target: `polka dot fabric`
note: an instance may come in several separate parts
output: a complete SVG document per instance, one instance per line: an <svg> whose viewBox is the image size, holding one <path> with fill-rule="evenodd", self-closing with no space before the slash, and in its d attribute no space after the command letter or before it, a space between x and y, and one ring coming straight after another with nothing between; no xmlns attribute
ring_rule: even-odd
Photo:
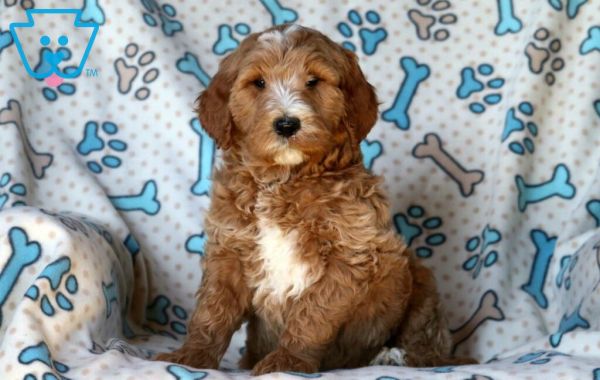
<svg viewBox="0 0 600 380"><path fill-rule="evenodd" d="M600 25L600 3L590 0L489 1L427 0L382 1L266 0L257 1L109 0L26 1L0 0L0 359L0 372L5 379L210 379L244 379L250 375L234 370L245 340L243 331L237 332L219 371L195 369L147 360L156 352L174 349L182 342L200 280L204 238L201 220L210 200L210 174L218 154L193 112L193 102L215 74L219 61L250 33L289 21L316 28L355 53L381 101L379 122L361 145L365 166L384 177L396 228L421 260L434 269L455 342L455 353L476 356L484 365L432 368L372 367L318 374L272 374L264 378L399 379L600 379ZM17 48L18 41L30 66L39 72L48 66L48 52L62 50L60 68L76 67L90 39L90 30L73 28L72 15L35 15L35 27L18 29L16 42L9 24L27 21L26 9L71 8L81 10L82 21L100 24L88 60L76 78L38 80L27 74Z"/></svg>

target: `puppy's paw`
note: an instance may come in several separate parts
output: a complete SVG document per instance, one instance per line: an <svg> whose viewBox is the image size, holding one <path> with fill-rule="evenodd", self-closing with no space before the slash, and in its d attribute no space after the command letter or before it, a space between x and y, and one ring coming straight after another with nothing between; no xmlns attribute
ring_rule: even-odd
<svg viewBox="0 0 600 380"><path fill-rule="evenodd" d="M282 348L279 348L269 354L255 365L252 371L252 375L255 376L273 372L281 372L285 371L309 373L318 372L318 365L312 364L292 355L290 352Z"/></svg>
<svg viewBox="0 0 600 380"><path fill-rule="evenodd" d="M218 360L205 352L197 350L180 349L173 352L167 353L161 353L155 356L153 360L158 361L164 361L188 366L197 368L210 369L218 369Z"/></svg>

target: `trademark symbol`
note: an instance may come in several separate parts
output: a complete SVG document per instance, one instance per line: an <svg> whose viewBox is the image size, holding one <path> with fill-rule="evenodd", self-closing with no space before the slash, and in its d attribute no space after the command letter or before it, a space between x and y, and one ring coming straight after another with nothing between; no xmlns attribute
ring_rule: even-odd
<svg viewBox="0 0 600 380"><path fill-rule="evenodd" d="M99 77L100 73L100 69L86 68L85 71L86 77Z"/></svg>

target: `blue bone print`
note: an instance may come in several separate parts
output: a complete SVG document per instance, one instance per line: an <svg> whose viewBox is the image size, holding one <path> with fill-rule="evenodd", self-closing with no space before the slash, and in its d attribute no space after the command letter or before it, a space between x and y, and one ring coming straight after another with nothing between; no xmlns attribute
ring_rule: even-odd
<svg viewBox="0 0 600 380"><path fill-rule="evenodd" d="M139 253L140 249L140 248L139 244L135 238L132 234L128 234L123 243L127 249L130 253L133 259Z"/></svg>
<svg viewBox="0 0 600 380"><path fill-rule="evenodd" d="M2 307L6 302L24 269L28 266L34 263L39 259L41 252L41 248L39 243L35 241L29 241L26 231L18 227L14 227L9 230L8 236L11 248L11 253L4 267L0 273L0 326L3 320Z"/></svg>
<svg viewBox="0 0 600 380"><path fill-rule="evenodd" d="M206 241L206 237L203 231L201 234L195 235L190 236L187 240L185 246L187 251L194 254L198 254L202 256L204 255L204 246Z"/></svg>
<svg viewBox="0 0 600 380"><path fill-rule="evenodd" d="M588 329L590 327L589 323L586 319L582 317L580 313L582 302L581 302L573 313L569 315L565 314L561 319L557 332L551 335L549 339L550 343L553 347L557 347L560 343L562 339L563 335L574 330L578 328Z"/></svg>
<svg viewBox="0 0 600 380"><path fill-rule="evenodd" d="M186 52L183 57L177 60L176 65L177 69L183 73L191 74L206 88L209 84L211 79L201 66L198 60L197 56L189 52Z"/></svg>
<svg viewBox="0 0 600 380"><path fill-rule="evenodd" d="M570 19L574 19L576 17L580 7L589 0L567 0L567 15ZM548 0L550 5L556 10L561 11L563 8L562 0Z"/></svg>
<svg viewBox="0 0 600 380"><path fill-rule="evenodd" d="M177 365L167 365L167 371L177 379L175 380L200 380L205 378L209 374L204 371L190 370L184 367Z"/></svg>
<svg viewBox="0 0 600 380"><path fill-rule="evenodd" d="M425 371L439 374L444 373L451 373L455 371L455 367L453 366L443 366L439 367L435 367L431 368L420 369L421 371Z"/></svg>
<svg viewBox="0 0 600 380"><path fill-rule="evenodd" d="M298 19L298 13L292 9L282 7L278 0L260 0L261 3L267 10L271 15L273 25L279 25L287 23L292 23Z"/></svg>
<svg viewBox="0 0 600 380"><path fill-rule="evenodd" d="M600 26L594 26L589 28L588 32L588 36L582 43L580 47L580 54L584 55L596 50L600 52ZM600 111L599 114L600 116Z"/></svg>
<svg viewBox="0 0 600 380"><path fill-rule="evenodd" d="M82 9L81 18L82 22L94 22L100 25L104 24L105 20L105 16L102 7L98 4L98 0L84 0L84 5Z"/></svg>
<svg viewBox="0 0 600 380"><path fill-rule="evenodd" d="M593 371L593 376L594 376L593 380L600 380L600 368L598 368Z"/></svg>
<svg viewBox="0 0 600 380"><path fill-rule="evenodd" d="M376 159L383 154L383 148L381 143L377 140L371 141L364 139L360 144L360 148L363 155L363 164L367 169L372 170L375 159Z"/></svg>
<svg viewBox="0 0 600 380"><path fill-rule="evenodd" d="M498 10L499 16L499 20L495 28L495 33L500 36L510 32L511 33L515 33L519 32L522 28L522 22L515 16L514 12L513 1L511 0L497 0Z"/></svg>
<svg viewBox="0 0 600 380"><path fill-rule="evenodd" d="M553 357L560 356L570 356L561 352L549 351L538 351L536 352L528 353L519 357L519 358L512 363L517 364L522 364L526 363L536 365L542 365L547 363L551 361Z"/></svg>
<svg viewBox="0 0 600 380"><path fill-rule="evenodd" d="M572 199L576 193L576 187L569 182L570 178L570 174L566 165L562 164L555 165L552 177L549 181L536 185L526 184L522 176L518 175L515 178L518 191L518 207L521 212L524 212L529 204L540 202L552 197L557 196L564 199Z"/></svg>
<svg viewBox="0 0 600 380"><path fill-rule="evenodd" d="M191 192L197 196L207 195L211 186L211 174L215 155L216 147L214 142L202 127L198 119L197 118L193 118L190 123L193 130L200 138L199 162L198 179L192 187Z"/></svg>
<svg viewBox="0 0 600 380"><path fill-rule="evenodd" d="M69 372L69 367L61 362L53 360L50 352L45 342L41 342L36 345L29 346L22 350L18 357L19 363L27 365L36 362L40 362L49 367L53 371L44 373L42 379L45 380L59 380L57 379L67 380L67 378L61 375ZM24 378L28 380L31 378L35 379L32 375L28 375Z"/></svg>
<svg viewBox="0 0 600 380"><path fill-rule="evenodd" d="M157 198L157 186L154 180L150 180L145 183L141 192L136 195L114 196L109 196L109 199L117 210L126 211L141 211L149 215L155 215L159 212L161 205Z"/></svg>
<svg viewBox="0 0 600 380"><path fill-rule="evenodd" d="M425 64L418 64L414 58L406 56L400 60L401 66L405 73L405 76L394 101L393 106L382 113L383 120L395 123L397 127L403 130L408 130L410 127L410 118L408 114L408 110L413 99L416 94L420 83L428 78L430 74L430 68Z"/></svg>
<svg viewBox="0 0 600 380"><path fill-rule="evenodd" d="M35 178L40 179L44 177L46 169L52 164L53 159L53 155L46 153L40 153L35 150L32 145L24 128L22 120L22 114L20 104L16 100L10 99L6 108L0 109L0 125L14 123L16 126L20 135L21 139L24 143L24 149Z"/></svg>
<svg viewBox="0 0 600 380"><path fill-rule="evenodd" d="M594 108L598 116L600 117L600 99L599 99L594 102Z"/></svg>
<svg viewBox="0 0 600 380"><path fill-rule="evenodd" d="M239 46L239 41L233 37L233 30L231 26L225 24L221 24L218 29L218 38L214 45L212 49L214 53L218 55L222 55L235 49ZM250 31L250 27L244 23L237 23L234 28L236 32L243 36L248 35Z"/></svg>
<svg viewBox="0 0 600 380"><path fill-rule="evenodd" d="M600 200L591 200L586 204L586 208L591 216L593 217L596 223L596 227L600 227Z"/></svg>
<svg viewBox="0 0 600 380"><path fill-rule="evenodd" d="M310 379L318 378L322 377L322 374L318 373L307 373L290 371L286 371L283 373L294 376L299 377Z"/></svg>
<svg viewBox="0 0 600 380"><path fill-rule="evenodd" d="M544 287L551 259L552 258L557 241L557 236L549 237L546 232L538 229L533 229L530 234L531 238L536 250L528 282L521 287L525 292L532 296L535 301L541 308L546 309L548 306L548 300L544 293Z"/></svg>

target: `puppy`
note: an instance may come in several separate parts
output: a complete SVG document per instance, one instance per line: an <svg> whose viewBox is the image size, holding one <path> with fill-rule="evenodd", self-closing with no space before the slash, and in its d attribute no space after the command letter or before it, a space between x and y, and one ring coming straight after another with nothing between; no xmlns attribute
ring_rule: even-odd
<svg viewBox="0 0 600 380"><path fill-rule="evenodd" d="M464 362L450 357L451 337L440 311L435 282L431 271L417 262L392 227L388 203L380 185L381 180L363 168L359 144L376 122L378 102L373 87L367 82L353 53L344 49L319 32L294 25L284 25L251 35L231 54L224 59L210 85L200 96L198 111L202 126L223 151L223 164L214 174L210 209L205 222L206 241L202 283L197 295L198 305L189 322L187 340L178 351L159 355L156 359L202 368L217 368L233 333L248 320L246 349L240 365L257 375L277 371L311 372L368 365L384 347L397 347L404 351L404 364L410 366L446 365Z"/></svg>

